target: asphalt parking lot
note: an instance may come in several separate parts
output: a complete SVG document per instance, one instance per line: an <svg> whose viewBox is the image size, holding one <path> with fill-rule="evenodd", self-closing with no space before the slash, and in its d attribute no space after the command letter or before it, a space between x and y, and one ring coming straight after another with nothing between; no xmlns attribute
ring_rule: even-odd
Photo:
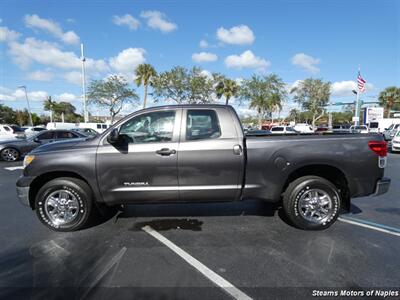
<svg viewBox="0 0 400 300"><path fill-rule="evenodd" d="M264 202L250 201L235 203L160 205L132 205L106 222L78 232L68 233L56 233L41 225L34 212L20 204L16 197L15 182L23 170L18 168L22 163L0 163L0 287L1 298L36 299L66 298L71 299L108 299L113 295L125 294L134 299L228 299L267 298L295 296L311 299L313 290L327 290L335 288L354 290L367 290L373 287L399 290L400 271L400 154L389 154L386 175L392 178L391 190L382 196L353 199L352 213L341 216L341 220L327 230L315 232L301 231L286 224L278 210Z"/></svg>

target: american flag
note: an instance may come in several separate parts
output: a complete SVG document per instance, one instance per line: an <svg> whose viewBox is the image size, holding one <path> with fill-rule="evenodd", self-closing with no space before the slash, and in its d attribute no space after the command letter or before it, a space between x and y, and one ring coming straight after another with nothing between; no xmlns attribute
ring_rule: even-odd
<svg viewBox="0 0 400 300"><path fill-rule="evenodd" d="M361 77L360 71L358 72L357 81L358 89L360 92L364 92L365 90L365 85L366 81Z"/></svg>

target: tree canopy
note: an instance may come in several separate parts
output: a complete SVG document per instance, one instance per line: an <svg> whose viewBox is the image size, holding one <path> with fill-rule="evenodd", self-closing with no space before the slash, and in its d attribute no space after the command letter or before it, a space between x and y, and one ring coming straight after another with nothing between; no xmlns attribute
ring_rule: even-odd
<svg viewBox="0 0 400 300"><path fill-rule="evenodd" d="M153 86L153 94L152 94L156 101L173 101L179 104L184 103L196 104L197 103L209 103L213 101L214 85L214 80L204 74L200 68L194 67L189 70L183 67L178 66L159 74L159 76L155 78Z"/></svg>
<svg viewBox="0 0 400 300"><path fill-rule="evenodd" d="M88 88L88 94L89 104L99 105L99 107L108 109L111 118L111 122L113 123L116 115L120 113L125 104L136 102L140 99L139 98L134 89L129 88L127 81L121 76L113 75L103 80L92 80Z"/></svg>
<svg viewBox="0 0 400 300"><path fill-rule="evenodd" d="M292 88L291 92L294 96L293 97L294 101L300 104L303 109L309 111L312 115L312 124L315 128L315 122L323 116L325 112L325 106L329 103L330 95L330 82L324 82L320 79L309 78L299 82L299 83L296 87Z"/></svg>

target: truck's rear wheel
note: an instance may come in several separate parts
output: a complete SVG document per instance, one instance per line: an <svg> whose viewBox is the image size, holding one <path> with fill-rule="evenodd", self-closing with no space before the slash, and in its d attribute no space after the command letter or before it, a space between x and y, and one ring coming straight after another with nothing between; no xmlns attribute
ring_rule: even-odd
<svg viewBox="0 0 400 300"><path fill-rule="evenodd" d="M339 215L341 198L338 189L333 183L323 178L316 176L305 176L297 179L290 183L284 194L283 201L283 207L289 220L296 226L302 229L311 230L319 230L327 228L335 222Z"/></svg>
<svg viewBox="0 0 400 300"><path fill-rule="evenodd" d="M79 179L65 177L55 179L48 182L40 189L36 197L35 203L36 213L40 221L49 228L56 231L72 231L81 229L86 225L92 212L92 193L90 187L83 181Z"/></svg>

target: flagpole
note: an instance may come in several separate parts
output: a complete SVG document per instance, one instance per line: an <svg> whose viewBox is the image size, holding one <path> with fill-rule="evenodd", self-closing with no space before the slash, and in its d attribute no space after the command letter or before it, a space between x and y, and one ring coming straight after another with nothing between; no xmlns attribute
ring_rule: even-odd
<svg viewBox="0 0 400 300"><path fill-rule="evenodd" d="M356 91L356 95L355 112L355 116L354 125L357 126L359 125L359 97L360 91L358 87L357 87ZM358 70L358 76L360 73L360 64Z"/></svg>
<svg viewBox="0 0 400 300"><path fill-rule="evenodd" d="M356 93L356 101L355 114L355 118L354 125L357 126L359 125L359 91L357 88Z"/></svg>

